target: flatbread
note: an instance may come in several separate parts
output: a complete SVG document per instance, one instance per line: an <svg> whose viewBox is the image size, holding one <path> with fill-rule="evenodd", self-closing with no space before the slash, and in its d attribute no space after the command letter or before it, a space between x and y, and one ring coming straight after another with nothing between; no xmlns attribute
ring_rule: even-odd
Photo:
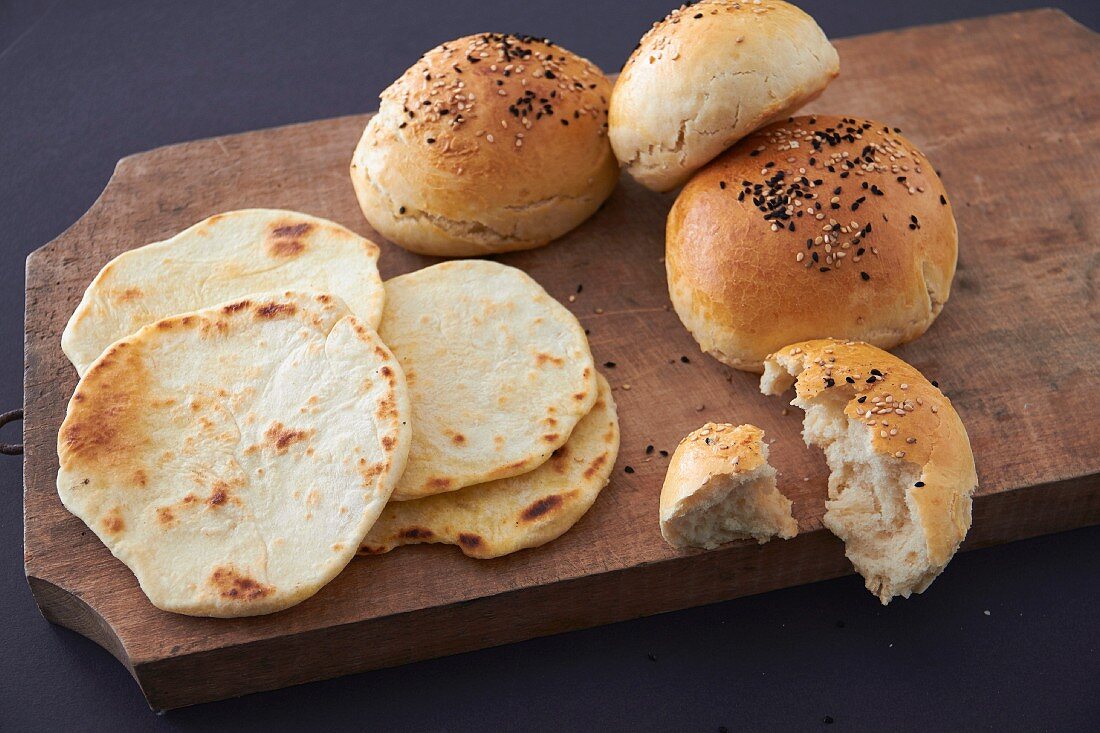
<svg viewBox="0 0 1100 733"><path fill-rule="evenodd" d="M228 617L273 613L312 596L347 564L384 506L405 464L410 443L410 412L404 378L394 357L373 332L332 295L287 293L263 295L161 320L110 346L85 374L71 400L58 437L60 499L135 573L143 591L158 608L190 615Z"/></svg>
<svg viewBox="0 0 1100 733"><path fill-rule="evenodd" d="M254 293L286 290L330 293L343 300L360 320L376 329L382 313L384 293L377 266L379 251L378 245L333 222L296 212L250 208L211 216L167 240L128 251L108 263L91 283L62 335L62 349L81 375L108 345L161 318L204 308Z"/></svg>
<svg viewBox="0 0 1100 733"><path fill-rule="evenodd" d="M567 440L576 423L591 409L597 394L593 361L584 331L574 316L522 271L493 262L472 260L443 263L386 281L386 308L378 332L400 361L408 380L415 432L408 467L394 494L394 500L408 500L524 473L540 465Z"/></svg>
<svg viewBox="0 0 1100 733"><path fill-rule="evenodd" d="M529 473L416 500L389 503L363 543L361 551L366 554L383 553L402 545L430 542L456 545L468 556L484 559L497 557L527 548L540 546L562 535L586 513L609 480L619 449L619 431L615 405L607 381L599 375L599 396L591 412L578 423L567 443L557 450L547 462Z"/></svg>

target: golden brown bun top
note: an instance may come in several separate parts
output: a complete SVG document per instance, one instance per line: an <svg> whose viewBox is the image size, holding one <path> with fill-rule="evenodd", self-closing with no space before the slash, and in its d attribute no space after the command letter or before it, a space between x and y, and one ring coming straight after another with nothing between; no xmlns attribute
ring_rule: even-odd
<svg viewBox="0 0 1100 733"><path fill-rule="evenodd" d="M687 288L716 330L737 334L739 356L757 362L784 343L815 336L847 336L890 345L917 335L903 332L905 324L920 322L925 328L949 295L957 254L957 231L951 206L938 175L919 150L899 130L871 120L818 115L795 117L761 128L699 171L681 192L668 218L667 255L671 286Z"/></svg>
<svg viewBox="0 0 1100 733"><path fill-rule="evenodd" d="M383 112L391 112L392 120L413 153L428 158L436 169L466 174L490 173L507 175L511 160L530 173L543 161L555 171L571 159L580 159L586 167L599 158L606 143L607 107L611 84L594 64L544 39L486 32L447 42L426 53L381 95Z"/></svg>
<svg viewBox="0 0 1100 733"><path fill-rule="evenodd" d="M921 524L926 534L931 560L936 566L947 562L969 527L969 511L963 510L966 499L977 484L975 465L966 429L949 399L915 368L894 355L865 343L824 338L788 345L769 357L760 389L767 394L779 394L794 382L799 400L811 400L826 391L837 390L849 397L844 410L847 417L868 427L875 452L920 466L920 478L910 492L919 512Z"/></svg>

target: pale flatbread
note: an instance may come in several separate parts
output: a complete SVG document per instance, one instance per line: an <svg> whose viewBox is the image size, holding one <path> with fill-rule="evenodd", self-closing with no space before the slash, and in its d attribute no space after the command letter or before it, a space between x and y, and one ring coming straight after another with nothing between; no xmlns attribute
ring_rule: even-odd
<svg viewBox="0 0 1100 733"><path fill-rule="evenodd" d="M619 449L619 430L615 406L608 383L599 375L599 396L591 412L578 423L567 443L558 449L546 463L529 473L412 501L389 503L363 543L362 552L366 554L383 553L402 545L430 542L457 545L466 555L477 558L492 558L544 544L562 535L586 513L609 480Z"/></svg>
<svg viewBox="0 0 1100 733"><path fill-rule="evenodd" d="M131 568L148 598L160 609L192 615L230 617L276 612L310 597L345 567L385 504L406 461L410 440L410 413L404 379L395 358L373 332L330 295L285 293L261 295L157 322L110 346L79 383L58 436L58 492L65 506L84 521L119 559Z"/></svg>
<svg viewBox="0 0 1100 733"><path fill-rule="evenodd" d="M386 306L379 332L401 363L408 381L414 421L413 443L407 469L394 494L394 500L409 500L528 472L543 463L555 449L565 443L578 420L590 410L597 393L593 360L584 331L574 316L522 271L493 262L473 260L441 263L386 282Z"/></svg>
<svg viewBox="0 0 1100 733"><path fill-rule="evenodd" d="M62 337L62 348L80 374L113 342L160 318L204 308L259 292L287 290L330 293L343 300L360 320L376 329L382 312L384 293L377 267L379 246L332 222L292 211L251 209L214 215L167 240L128 251L106 264L90 285L68 323Z"/></svg>

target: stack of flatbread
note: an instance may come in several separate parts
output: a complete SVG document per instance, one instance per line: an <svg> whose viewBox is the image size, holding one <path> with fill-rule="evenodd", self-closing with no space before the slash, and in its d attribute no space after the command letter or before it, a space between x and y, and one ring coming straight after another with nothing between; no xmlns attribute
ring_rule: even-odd
<svg viewBox="0 0 1100 733"><path fill-rule="evenodd" d="M194 615L232 617L274 612L305 600L338 574L357 552L381 553L407 543L453 543L471 557L490 558L546 543L564 533L586 512L609 479L620 443L615 408L607 382L596 371L584 331L572 314L521 271L489 261L447 262L385 282L379 278L377 245L334 223L295 212L255 209L216 215L169 239L127 252L107 264L90 285L64 331L61 346L81 376L58 437L60 499L133 571L146 595L160 609Z"/></svg>

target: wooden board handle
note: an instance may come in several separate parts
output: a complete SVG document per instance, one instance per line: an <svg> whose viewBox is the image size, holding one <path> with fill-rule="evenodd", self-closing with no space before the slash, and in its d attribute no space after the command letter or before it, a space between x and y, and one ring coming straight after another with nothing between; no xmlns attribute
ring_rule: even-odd
<svg viewBox="0 0 1100 733"><path fill-rule="evenodd" d="M23 409L16 409L0 414L0 428L16 420L23 420ZM24 450L22 443L14 444L0 443L0 454L7 455L22 455Z"/></svg>

